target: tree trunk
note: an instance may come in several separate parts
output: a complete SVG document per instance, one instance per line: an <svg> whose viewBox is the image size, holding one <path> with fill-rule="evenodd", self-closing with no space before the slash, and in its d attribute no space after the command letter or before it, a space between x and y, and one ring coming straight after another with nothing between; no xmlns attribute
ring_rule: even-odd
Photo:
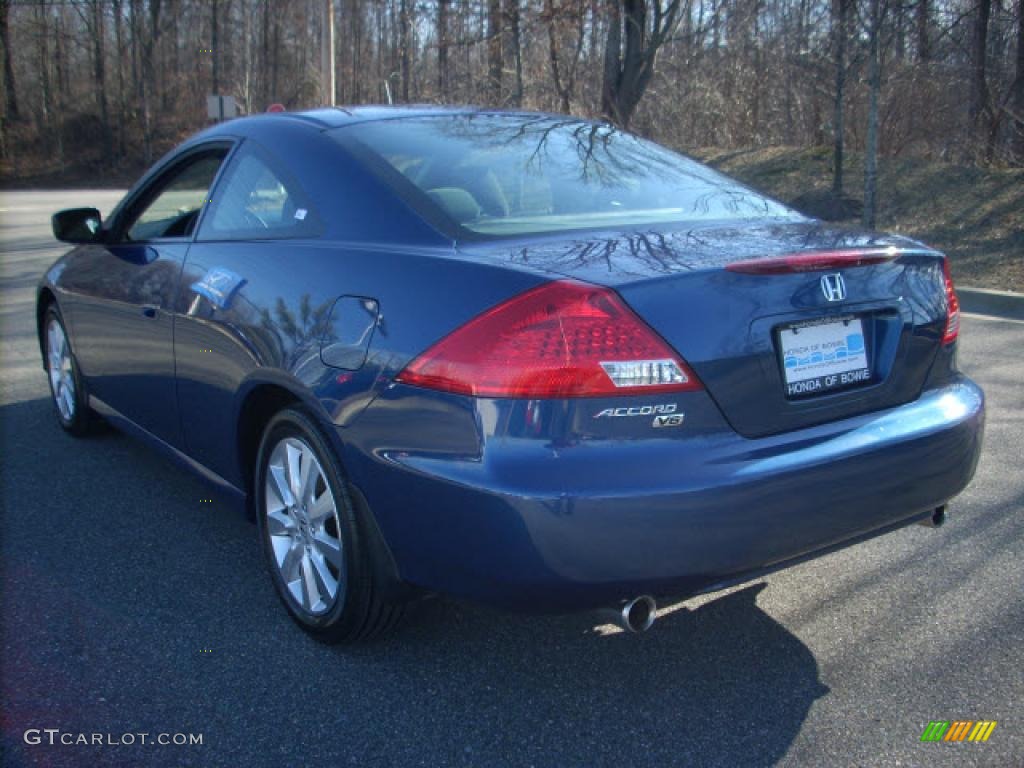
<svg viewBox="0 0 1024 768"><path fill-rule="evenodd" d="M504 21L504 28L506 36L506 41L513 60L515 76L515 84L509 100L512 106L521 107L524 87L523 82L522 54L520 24L520 0L505 0Z"/></svg>
<svg viewBox="0 0 1024 768"><path fill-rule="evenodd" d="M1024 165L1024 0L1019 0L1018 5L1017 51L1016 58L1016 71L1014 87L1015 123L1014 141L1018 162Z"/></svg>
<svg viewBox="0 0 1024 768"><path fill-rule="evenodd" d="M987 81L987 49L988 31L991 12L991 0L977 0L972 36L969 99L969 123L970 139L977 147L984 140L985 132L984 118L989 108L989 101Z"/></svg>
<svg viewBox="0 0 1024 768"><path fill-rule="evenodd" d="M46 138L43 145L48 147L48 140L52 133L50 125L50 116L52 112L52 91L50 77L50 59L48 45L47 2L43 0L36 8L36 19L38 27L39 42L38 49L38 60L41 94L41 113L43 128L43 134Z"/></svg>
<svg viewBox="0 0 1024 768"><path fill-rule="evenodd" d="M17 120L20 116L17 98L12 56L9 33L9 13L10 5L9 0L0 0L0 37L4 50L4 63L5 115L6 120Z"/></svg>
<svg viewBox="0 0 1024 768"><path fill-rule="evenodd" d="M834 0L833 5L834 12L833 29L835 44L835 86L833 128L834 139L833 182L832 189L835 196L842 196L844 181L843 175L844 151L844 105L845 85L847 72L846 49L849 30L849 10L850 0Z"/></svg>
<svg viewBox="0 0 1024 768"><path fill-rule="evenodd" d="M153 158L153 145L154 135L152 110L153 90L155 79L155 63L156 49L159 42L161 29L160 25L161 5L161 0L150 0L149 9L149 25L143 40L142 53L142 76L141 81L143 124L144 152L146 163L151 163Z"/></svg>
<svg viewBox="0 0 1024 768"><path fill-rule="evenodd" d="M104 43L105 43L105 26L103 5L97 0L93 1L93 33L94 75L97 103L99 110L103 133L103 144L105 153L108 157L111 153L111 131L108 108Z"/></svg>
<svg viewBox="0 0 1024 768"><path fill-rule="evenodd" d="M170 34L169 39L165 39L163 44L169 47L169 66L166 62L160 69L166 73L164 82L170 81L171 87L165 87L162 96L162 102L168 111L179 97L180 85L184 80L182 76L182 62L180 54L179 36L181 25L174 24L167 30ZM167 6L164 10L164 17L179 18L182 14L181 0L168 0ZM189 94L200 100L205 104L205 92L201 80L197 79L186 89ZM187 37L189 48L187 56L191 58L197 55L196 48L202 44L189 36Z"/></svg>
<svg viewBox="0 0 1024 768"><path fill-rule="evenodd" d="M446 100L448 95L448 8L449 0L438 0L437 23L438 67L438 91L442 101Z"/></svg>
<svg viewBox="0 0 1024 768"><path fill-rule="evenodd" d="M916 10L917 39L918 59L921 63L928 62L931 58L931 44L929 34L930 8L930 0L918 0Z"/></svg>
<svg viewBox="0 0 1024 768"><path fill-rule="evenodd" d="M210 57L211 57L212 67L211 77L212 81L211 90L213 95L220 95L219 55L218 51L219 47L218 31L219 4L218 0L210 0L211 18Z"/></svg>
<svg viewBox="0 0 1024 768"><path fill-rule="evenodd" d="M122 0L112 0L112 5L114 22L115 44L117 55L115 62L117 74L117 116L116 120L117 154L119 158L123 158L125 154L125 124L127 110L125 96L125 76L122 53L124 48L122 5Z"/></svg>
<svg viewBox="0 0 1024 768"><path fill-rule="evenodd" d="M622 24L620 0L608 0L609 17L608 24L608 30L605 46L603 68L602 103L601 110L606 119L616 123L618 116L617 95L619 88L622 41L621 36Z"/></svg>
<svg viewBox="0 0 1024 768"><path fill-rule="evenodd" d="M868 119L865 153L865 161L863 223L866 229L875 229L877 214L877 168L879 112L878 107L881 75L880 70L880 0L870 0L869 27L869 96Z"/></svg>
<svg viewBox="0 0 1024 768"><path fill-rule="evenodd" d="M237 86L237 81L232 77L235 73L233 53L235 49L234 42L231 37L233 5L232 0L224 0L223 22L219 34L219 49L215 49L218 53L220 74L221 80L224 81L226 91L234 96L234 90ZM303 46L302 51L304 56L307 49Z"/></svg>
<svg viewBox="0 0 1024 768"><path fill-rule="evenodd" d="M560 100L562 113L570 112L570 96L569 89L563 85L558 56L558 37L559 25L556 21L556 15L553 0L544 0L544 13L548 36L548 57L553 86Z"/></svg>
<svg viewBox="0 0 1024 768"><path fill-rule="evenodd" d="M271 79L270 84L271 98L275 102L279 96L279 88L280 46L280 23L278 18L275 14L272 21L271 56L271 67L270 71Z"/></svg>
<svg viewBox="0 0 1024 768"><path fill-rule="evenodd" d="M56 126L55 135L56 153L60 172L64 173L65 169L64 128L67 105L70 100L70 89L68 68L67 64L68 54L64 25L64 8L58 8L54 18L54 65L57 82L56 87Z"/></svg>
<svg viewBox="0 0 1024 768"><path fill-rule="evenodd" d="M488 99L493 106L501 106L502 100L503 53L502 48L502 17L501 0L488 0L487 28L488 90Z"/></svg>
<svg viewBox="0 0 1024 768"><path fill-rule="evenodd" d="M653 74L659 49L675 28L679 9L679 0L668 0L666 5L662 5L663 0L651 0L652 19L649 24L647 0L609 0L609 28L605 46L602 97L602 112L605 118L623 128L627 128Z"/></svg>
<svg viewBox="0 0 1024 768"><path fill-rule="evenodd" d="M137 97L141 103L142 87L140 73L141 68L140 41L141 41L139 0L129 0L129 29L131 36L131 82L135 84Z"/></svg>
<svg viewBox="0 0 1024 768"><path fill-rule="evenodd" d="M399 19L399 28L400 38L399 42L400 54L400 72L403 103L410 103L411 59L410 26L411 26L409 0L400 0Z"/></svg>
<svg viewBox="0 0 1024 768"><path fill-rule="evenodd" d="M262 35L262 43L260 49L260 91L264 108L273 101L273 96L270 91L270 3L264 3L261 29Z"/></svg>

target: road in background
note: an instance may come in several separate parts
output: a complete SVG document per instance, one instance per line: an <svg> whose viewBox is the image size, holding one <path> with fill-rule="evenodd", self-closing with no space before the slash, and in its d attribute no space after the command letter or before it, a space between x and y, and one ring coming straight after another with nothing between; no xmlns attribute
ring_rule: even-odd
<svg viewBox="0 0 1024 768"><path fill-rule="evenodd" d="M289 623L259 559L255 529L202 482L116 431L83 441L63 435L53 416L33 325L34 284L62 250L49 235L48 214L61 207L95 205L109 211L117 195L75 191L0 194L2 281L0 288L0 467L3 498L0 538L2 597L0 687L3 765L463 766L681 765L762 766L1022 765L1024 755L1024 324L972 316L962 323L961 364L988 392L989 410L985 450L975 483L951 505L949 523L937 531L915 526L732 590L666 607L651 632L636 637L596 625L589 616L539 617L509 615L441 598L415 605L402 629L389 641L349 650L319 646ZM202 734L202 746L68 746L24 743L26 728L78 734L175 734ZM988 743L920 743L929 720L998 720Z"/></svg>

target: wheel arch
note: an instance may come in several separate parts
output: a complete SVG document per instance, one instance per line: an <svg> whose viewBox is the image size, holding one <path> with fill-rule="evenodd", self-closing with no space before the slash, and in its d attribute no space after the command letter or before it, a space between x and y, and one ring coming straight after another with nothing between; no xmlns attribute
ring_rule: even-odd
<svg viewBox="0 0 1024 768"><path fill-rule="evenodd" d="M254 520L257 512L255 505L256 494L254 484L259 447L266 426L277 412L292 405L304 406L322 428L342 469L352 503L360 507L366 525L363 533L372 552L377 584L384 598L401 602L412 598L416 592L401 578L399 567L368 503L361 489L348 475L347 468L339 451L340 445L337 433L322 405L298 384L282 374L278 375L268 371L259 377L250 379L240 392L237 419L236 438L238 471L247 499L246 512Z"/></svg>
<svg viewBox="0 0 1024 768"><path fill-rule="evenodd" d="M274 415L284 408L298 404L305 404L306 400L291 386L279 380L268 380L262 379L249 382L240 393L235 421L236 469L243 490L248 498L247 513L250 517L255 516L254 499L254 482L259 445L266 426Z"/></svg>

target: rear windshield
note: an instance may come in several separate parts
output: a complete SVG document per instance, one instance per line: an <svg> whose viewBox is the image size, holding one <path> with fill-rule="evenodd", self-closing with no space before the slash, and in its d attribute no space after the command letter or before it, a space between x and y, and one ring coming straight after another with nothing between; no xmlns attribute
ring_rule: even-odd
<svg viewBox="0 0 1024 768"><path fill-rule="evenodd" d="M662 223L761 218L801 218L795 212L692 160L607 125L547 116L475 114L416 117L361 123L341 129L337 137L360 150L414 206L442 212L444 219L478 235L503 236Z"/></svg>

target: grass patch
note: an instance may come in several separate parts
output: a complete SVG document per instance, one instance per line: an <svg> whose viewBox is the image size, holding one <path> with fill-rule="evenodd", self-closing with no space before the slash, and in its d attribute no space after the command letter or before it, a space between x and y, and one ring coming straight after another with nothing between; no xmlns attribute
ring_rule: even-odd
<svg viewBox="0 0 1024 768"><path fill-rule="evenodd" d="M965 285L1005 290L1024 291L1024 169L983 169L909 157L882 158L879 163L879 205L878 228L910 236L949 254L956 281ZM787 204L831 189L831 149L822 147L804 149L774 147L735 151L711 148L689 150L689 154ZM858 153L849 153L845 167L845 194L859 203L863 198L863 156ZM857 219L848 220L849 225L858 225Z"/></svg>

